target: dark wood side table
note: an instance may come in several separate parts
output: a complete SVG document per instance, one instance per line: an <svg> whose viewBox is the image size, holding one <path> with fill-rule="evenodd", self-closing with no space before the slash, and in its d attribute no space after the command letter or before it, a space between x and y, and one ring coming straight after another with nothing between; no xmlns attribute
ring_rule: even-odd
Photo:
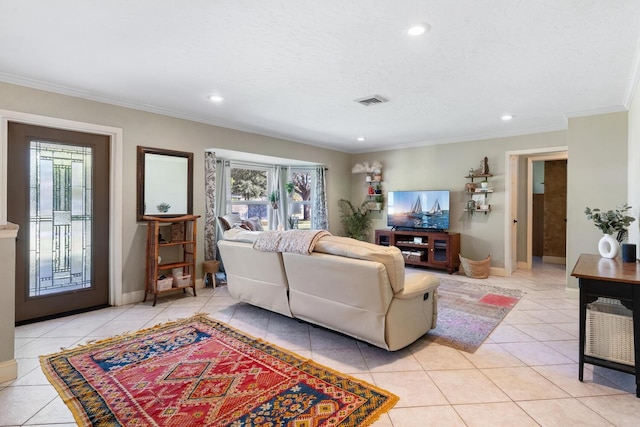
<svg viewBox="0 0 640 427"><path fill-rule="evenodd" d="M571 274L579 279L580 294L579 331L579 380L583 382L583 375L584 363L605 367L623 372L634 374L636 381L636 396L640 398L640 264L623 262L618 258L612 259L604 258L598 255L586 254L581 254ZM633 311L634 345L635 367L584 354L586 338L586 316L587 304L595 301L600 297L619 299L622 304Z"/></svg>

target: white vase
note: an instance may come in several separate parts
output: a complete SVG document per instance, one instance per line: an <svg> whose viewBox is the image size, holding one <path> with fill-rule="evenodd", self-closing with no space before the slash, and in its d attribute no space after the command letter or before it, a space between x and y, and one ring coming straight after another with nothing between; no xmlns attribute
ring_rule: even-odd
<svg viewBox="0 0 640 427"><path fill-rule="evenodd" d="M617 256L620 247L618 242L612 235L608 234L604 234L600 240L598 244L598 249L601 256L605 258L614 258Z"/></svg>

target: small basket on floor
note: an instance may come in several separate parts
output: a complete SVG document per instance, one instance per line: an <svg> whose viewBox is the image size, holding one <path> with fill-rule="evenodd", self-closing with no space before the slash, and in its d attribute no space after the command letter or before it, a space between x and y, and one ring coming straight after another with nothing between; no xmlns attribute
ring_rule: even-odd
<svg viewBox="0 0 640 427"><path fill-rule="evenodd" d="M489 255L486 259L477 261L468 259L463 257L464 256L459 255L460 260L462 269L465 275L472 278L484 279L489 277L490 265L491 258Z"/></svg>

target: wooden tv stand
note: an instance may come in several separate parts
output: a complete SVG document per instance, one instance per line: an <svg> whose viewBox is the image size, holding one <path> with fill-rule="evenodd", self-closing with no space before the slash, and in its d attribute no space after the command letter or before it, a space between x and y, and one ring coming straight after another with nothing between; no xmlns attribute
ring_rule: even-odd
<svg viewBox="0 0 640 427"><path fill-rule="evenodd" d="M460 246L460 234L456 233L415 230L393 230L379 229L375 231L375 243L379 245L388 246L396 246L402 251L406 265L445 269L450 275L459 268L460 262L459 258Z"/></svg>

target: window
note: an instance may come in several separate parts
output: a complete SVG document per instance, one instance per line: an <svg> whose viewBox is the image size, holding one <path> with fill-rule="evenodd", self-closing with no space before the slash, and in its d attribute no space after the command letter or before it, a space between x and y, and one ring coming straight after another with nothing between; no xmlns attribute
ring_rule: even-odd
<svg viewBox="0 0 640 427"><path fill-rule="evenodd" d="M224 204L226 213L233 213L239 215L243 219L258 217L264 229L273 229L282 226L286 229L311 229L319 220L313 216L319 213L324 218L324 206L317 205L316 184L317 169L313 167L283 167L268 165L245 163L229 161L225 166ZM278 189L279 201L277 210L272 208L269 197L274 189ZM320 227L327 227L323 223Z"/></svg>
<svg viewBox="0 0 640 427"><path fill-rule="evenodd" d="M249 166L230 163L229 176L227 181L230 185L227 188L227 212L239 214L242 219L254 217L259 217L262 225L265 229L268 228L268 195L272 186L270 180L270 168L258 166Z"/></svg>
<svg viewBox="0 0 640 427"><path fill-rule="evenodd" d="M290 176L290 181L293 185L293 191L290 197L290 205L289 216L290 228L311 229L311 221L313 205L313 192L314 186L312 180L314 175L311 170L292 169Z"/></svg>

